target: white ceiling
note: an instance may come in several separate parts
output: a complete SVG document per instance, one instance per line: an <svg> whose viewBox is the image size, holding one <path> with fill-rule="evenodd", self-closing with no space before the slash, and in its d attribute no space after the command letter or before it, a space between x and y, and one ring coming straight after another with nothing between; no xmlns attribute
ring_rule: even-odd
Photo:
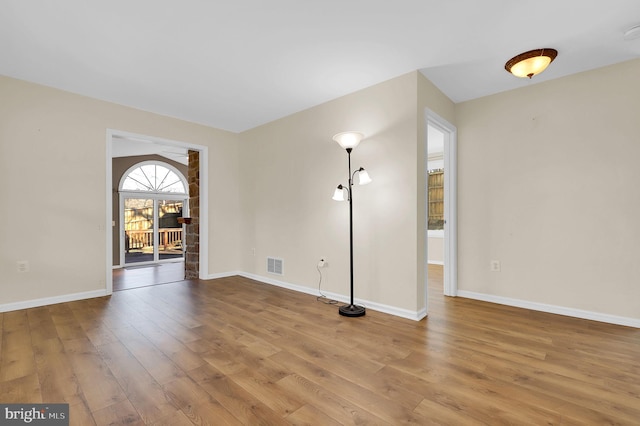
<svg viewBox="0 0 640 426"><path fill-rule="evenodd" d="M112 158L153 155L159 155L187 166L188 164L188 149L166 144L161 144L151 140L146 140L141 138L133 137L116 136L114 135L112 139Z"/></svg>
<svg viewBox="0 0 640 426"><path fill-rule="evenodd" d="M640 57L640 39L624 41L623 31L640 23L640 0L321 0L120 0L98 1L76 0L0 0L0 74L42 84L100 99L237 132L242 131L418 69L455 102L470 99ZM543 46L557 49L560 55L547 71L530 81L515 78L503 69L504 63L514 55Z"/></svg>

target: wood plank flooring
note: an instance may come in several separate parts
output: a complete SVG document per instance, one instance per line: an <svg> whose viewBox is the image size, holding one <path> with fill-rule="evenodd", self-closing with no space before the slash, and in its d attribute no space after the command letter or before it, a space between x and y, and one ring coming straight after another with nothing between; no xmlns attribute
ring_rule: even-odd
<svg viewBox="0 0 640 426"><path fill-rule="evenodd" d="M118 291L160 284L164 284L184 280L185 276L185 270L184 261L178 262L161 263L153 265L142 265L138 266L134 265L116 269L113 270L113 291Z"/></svg>
<svg viewBox="0 0 640 426"><path fill-rule="evenodd" d="M481 425L640 424L640 330L463 299L442 297L441 267L430 267L429 318L418 323L369 310L364 318L339 317L336 306L319 303L316 298L237 277L206 281L184 281L117 292L113 296L0 314L0 403L69 403L71 425L281 425L397 425L404 424Z"/></svg>

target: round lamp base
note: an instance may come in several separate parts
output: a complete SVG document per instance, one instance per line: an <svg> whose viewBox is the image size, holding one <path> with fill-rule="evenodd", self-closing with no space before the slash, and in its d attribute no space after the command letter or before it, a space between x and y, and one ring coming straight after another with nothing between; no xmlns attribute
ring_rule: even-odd
<svg viewBox="0 0 640 426"><path fill-rule="evenodd" d="M365 308L361 306L351 305L345 305L340 307L339 308L339 314L343 316L352 317L357 317L364 316L366 312Z"/></svg>

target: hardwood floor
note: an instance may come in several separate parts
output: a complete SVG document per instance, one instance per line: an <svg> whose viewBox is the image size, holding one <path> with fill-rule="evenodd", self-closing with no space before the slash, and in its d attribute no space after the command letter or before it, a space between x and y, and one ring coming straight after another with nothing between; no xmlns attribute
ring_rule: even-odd
<svg viewBox="0 0 640 426"><path fill-rule="evenodd" d="M113 270L113 291L118 291L154 285L163 284L184 280L185 272L184 261L178 262L163 263L151 265L130 266Z"/></svg>
<svg viewBox="0 0 640 426"><path fill-rule="evenodd" d="M254 425L306 424L315 425L363 424L367 425L430 424L457 425L640 424L640 330L457 298L443 298L439 267L429 267L434 280L429 287L430 316L418 323L369 310L364 318L339 317L336 306L319 303L316 298L237 277L206 281L186 281L116 292L113 296L0 314L0 403L69 402L71 424Z"/></svg>

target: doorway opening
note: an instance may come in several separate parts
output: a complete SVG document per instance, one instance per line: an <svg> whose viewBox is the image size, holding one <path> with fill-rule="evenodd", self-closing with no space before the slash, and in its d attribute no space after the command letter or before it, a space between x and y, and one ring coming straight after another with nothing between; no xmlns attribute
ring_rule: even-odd
<svg viewBox="0 0 640 426"><path fill-rule="evenodd" d="M208 238L199 239L199 234L208 235L208 147L114 130L107 130L107 218L106 231L107 251L107 269L105 287L108 294L114 291L114 280L121 290L124 276L124 289L183 280L186 277L208 279ZM190 211L195 211L197 217L189 217ZM122 165L121 159L126 159L129 164ZM187 263L193 270L186 271ZM189 205L196 202L195 207Z"/></svg>
<svg viewBox="0 0 640 426"><path fill-rule="evenodd" d="M427 132L426 133L425 150L427 154L425 175L427 192L425 211L425 215L427 219L425 245L426 259L424 259L426 275L425 290L425 306L428 306L428 290L430 281L442 286L438 289L446 296L457 296L457 268L456 177L457 173L456 168L456 128L433 111L427 110L426 115Z"/></svg>

